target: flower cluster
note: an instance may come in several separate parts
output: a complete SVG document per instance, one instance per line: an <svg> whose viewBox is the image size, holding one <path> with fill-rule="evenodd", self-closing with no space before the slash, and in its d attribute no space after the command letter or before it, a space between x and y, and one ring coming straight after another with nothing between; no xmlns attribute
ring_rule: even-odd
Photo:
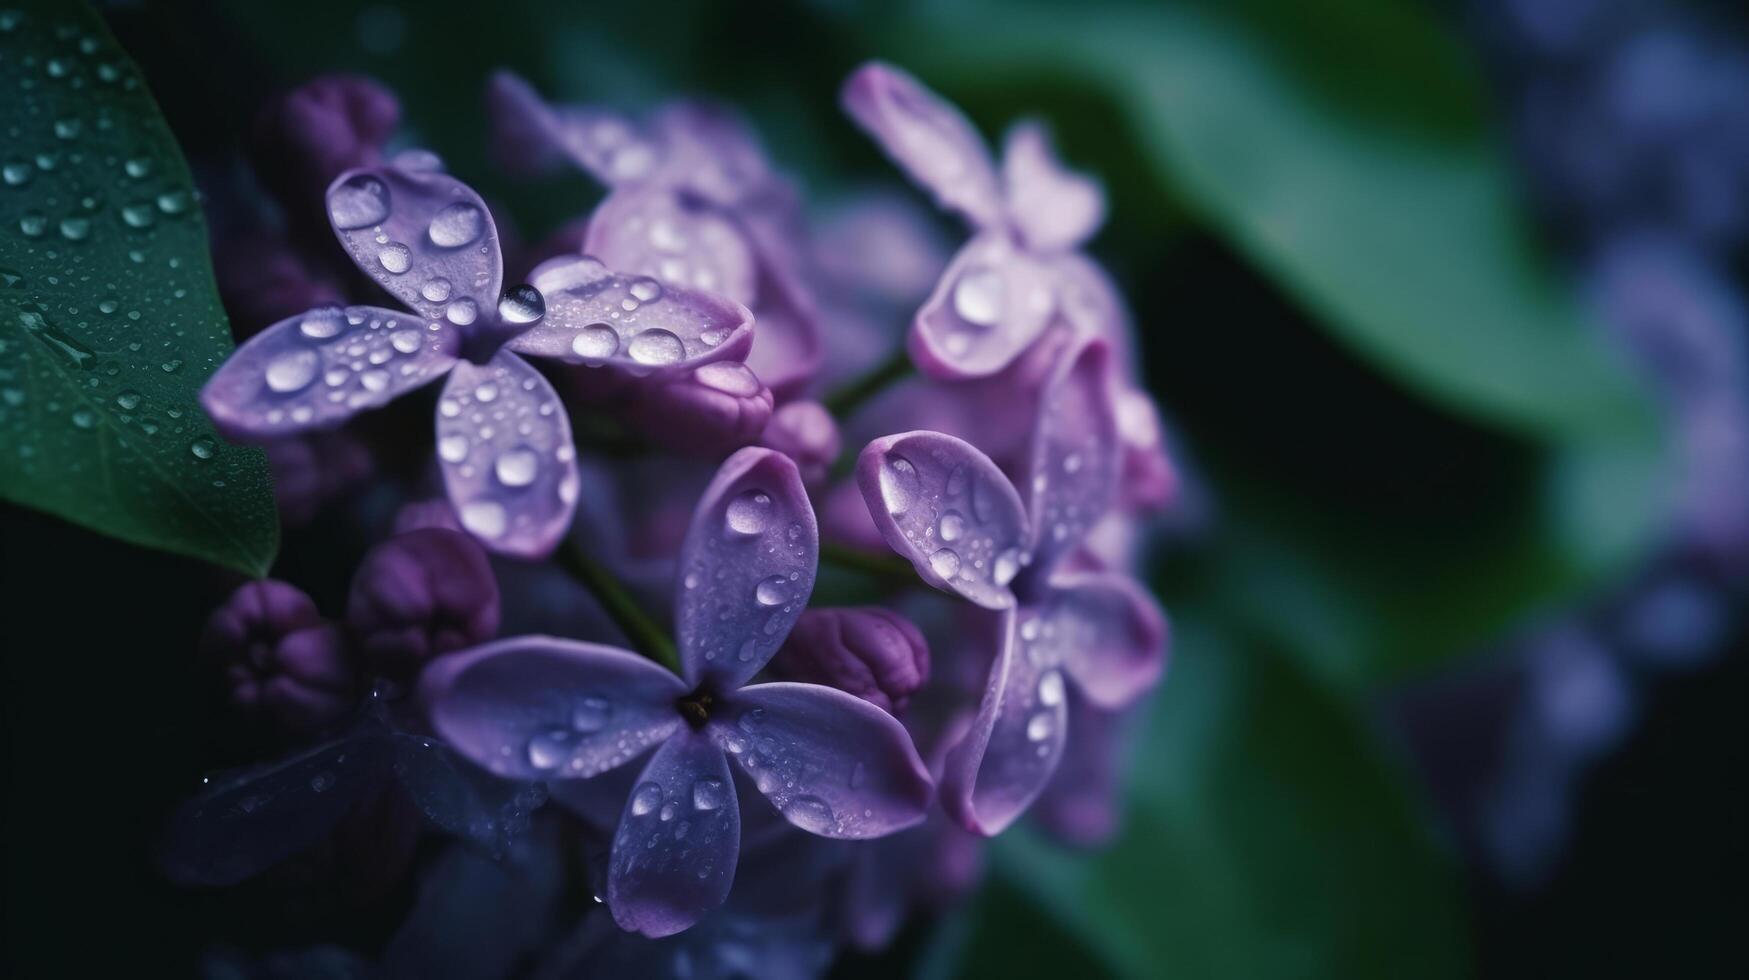
<svg viewBox="0 0 1749 980"><path fill-rule="evenodd" d="M387 151L399 116L393 96L363 78L324 78L279 100L262 116L263 182L283 196L284 227L220 272L245 341L204 387L203 405L227 437L267 445L298 494L280 498L288 518L339 510L365 535L382 533L382 506L341 492L376 471L400 470L382 493L402 502L394 533L359 563L341 625L284 582L246 585L215 616L204 645L222 662L237 706L267 715L286 739L318 742L281 763L224 777L179 816L166 860L191 882L237 881L325 835L373 782L397 785L431 824L520 867L545 866L580 848L590 887L610 916L587 915L579 937L534 950L552 972L611 973L679 956L700 969L729 953L808 974L838 945L883 946L913 908L952 899L976 879L978 843L1032 811L1065 840L1090 845L1114 830L1124 721L1165 671L1166 617L1135 575L1148 524L1178 493L1156 406L1140 385L1134 335L1116 285L1082 249L1106 216L1100 185L1060 163L1042 124L1024 121L1009 133L999 168L964 115L897 67L870 63L846 82L843 107L912 180L971 227L972 237L950 258L921 208L893 193L850 202L819 223L737 114L709 103L678 102L644 115L551 103L507 72L488 84L495 153L513 173L583 171L607 189L595 210L524 253L506 218L426 150ZM408 438L417 416L383 410L396 400L430 414L431 436ZM341 248L318 242L317 206Z"/></svg>

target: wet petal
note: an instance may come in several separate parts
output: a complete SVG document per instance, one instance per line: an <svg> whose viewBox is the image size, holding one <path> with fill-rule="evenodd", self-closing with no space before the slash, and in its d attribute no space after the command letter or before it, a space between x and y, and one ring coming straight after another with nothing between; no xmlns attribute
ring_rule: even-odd
<svg viewBox="0 0 1749 980"><path fill-rule="evenodd" d="M652 380L636 386L620 417L631 428L656 445L683 454L714 458L757 441L772 418L773 394L743 362L721 361L701 366L690 373Z"/></svg>
<svg viewBox="0 0 1749 980"><path fill-rule="evenodd" d="M1069 692L1074 720L1057 772L1030 811L1032 818L1058 839L1075 846L1090 847L1105 843L1118 832L1121 816L1123 769L1126 759L1126 723L1131 713L1101 710L1088 703L1080 691Z"/></svg>
<svg viewBox="0 0 1749 980"><path fill-rule="evenodd" d="M546 317L507 345L521 353L592 366L611 366L633 374L678 373L720 360L743 360L752 344L753 317L744 305L716 295L664 284L651 277L615 273L591 257L567 257L547 261L535 269L530 281L546 298Z"/></svg>
<svg viewBox="0 0 1749 980"><path fill-rule="evenodd" d="M676 616L677 638L687 680L691 685L710 678L721 695L730 692L763 667L787 636L811 596L818 564L818 532L814 514L796 467L788 457L768 449L749 446L727 458L699 500L680 552Z"/></svg>
<svg viewBox="0 0 1749 980"><path fill-rule="evenodd" d="M989 641L1000 645L977 716L968 732L948 754L942 782L942 801L952 816L968 830L987 836L998 834L1023 813L1050 780L1062 755L1068 718L1066 687L1054 648L1038 642L1042 635L1035 610L1025 608L1001 614Z"/></svg>
<svg viewBox="0 0 1749 980"><path fill-rule="evenodd" d="M426 322L411 313L367 306L318 308L272 325L238 348L206 383L201 392L202 405L222 433L236 441L268 441L305 431L336 427L361 411L374 409L447 373L456 362L461 339L457 330L445 322Z"/></svg>
<svg viewBox="0 0 1749 980"><path fill-rule="evenodd" d="M1059 663L1091 702L1107 710L1125 707L1156 684L1164 671L1168 639L1167 619L1156 600L1129 575L1103 572L1059 572L1050 580L1050 590L1038 611L1039 646L1050 646L1053 652L1039 656Z"/></svg>
<svg viewBox="0 0 1749 980"><path fill-rule="evenodd" d="M533 636L505 640L436 660L421 677L420 694L437 732L463 755L499 775L521 779L589 778L628 762L675 731L682 723L674 701L686 691L677 677L646 659L622 649L547 637Z"/></svg>
<svg viewBox="0 0 1749 980"><path fill-rule="evenodd" d="M614 191L595 209L582 250L623 273L653 277L665 284L714 293L744 305L752 305L755 293L755 260L750 246L737 224L713 208L689 206L680 195L666 187L641 187Z"/></svg>
<svg viewBox="0 0 1749 980"><path fill-rule="evenodd" d="M907 731L890 714L855 696L823 685L780 682L752 686L729 695L715 712L708 731L790 823L819 836L848 839L877 838L922 822L934 785Z"/></svg>
<svg viewBox="0 0 1749 980"><path fill-rule="evenodd" d="M328 190L327 204L331 225L361 271L422 316L466 328L494 323L502 281L502 263L496 227L488 208L472 188L440 172L410 172L392 166L351 170L338 177Z"/></svg>
<svg viewBox="0 0 1749 980"><path fill-rule="evenodd" d="M461 362L455 367L439 401L436 417L437 452L448 495L464 528L489 548L501 553L539 560L549 554L571 524L579 491L579 478L567 413L547 380L523 359L503 349L484 365Z"/></svg>
<svg viewBox="0 0 1749 980"><path fill-rule="evenodd" d="M321 841L341 821L365 791L376 785L387 756L386 743L374 735L353 736L330 742L273 764L216 775L201 794L181 807L171 819L161 861L169 877L188 885L222 886L238 883Z"/></svg>
<svg viewBox="0 0 1749 980"><path fill-rule="evenodd" d="M513 819L545 801L545 793L523 784L495 777L471 763L449 746L429 736L397 733L390 737L393 755L390 769L426 822L441 831L462 840L488 854L501 855L528 832L527 819Z"/></svg>
<svg viewBox="0 0 1749 980"><path fill-rule="evenodd" d="M703 734L683 730L667 740L651 758L627 800L611 847L607 899L614 919L623 929L658 938L680 932L723 903L732 884L740 846L740 815L730 770L721 750Z"/></svg>
<svg viewBox="0 0 1749 980"><path fill-rule="evenodd" d="M1011 129L1005 142L1002 171L1008 214L1031 251L1046 252L1073 249L1093 234L1104 220L1105 206L1103 191L1095 180L1067 169L1056 157L1047 130L1037 122L1025 122Z"/></svg>
<svg viewBox="0 0 1749 980"><path fill-rule="evenodd" d="M958 110L904 71L883 63L871 62L858 69L846 82L840 97L847 112L912 179L930 191L942 206L958 212L980 227L992 227L1002 219L1001 195L995 171L982 138Z"/></svg>
<svg viewBox="0 0 1749 980"><path fill-rule="evenodd" d="M1003 233L988 233L973 239L957 254L916 316L907 344L919 369L937 378L954 379L984 377L1000 371L1034 343L1045 330L1056 307L1054 281L1050 266L1025 254Z"/></svg>
<svg viewBox="0 0 1749 980"><path fill-rule="evenodd" d="M753 346L746 359L750 367L783 399L797 394L817 375L825 356L817 305L801 270L804 261L792 244L800 233L783 223L750 218L742 224L753 250L758 272L756 310L757 327Z"/></svg>
<svg viewBox="0 0 1749 980"><path fill-rule="evenodd" d="M773 179L769 162L754 133L737 113L718 105L695 101L681 101L664 106L652 121L652 129L659 133L665 150L661 173L663 179L719 204L735 204L765 188Z"/></svg>
<svg viewBox="0 0 1749 980"><path fill-rule="evenodd" d="M1007 608L1016 602L1009 583L1032 561L1027 551L1028 526L1020 498L1006 476L980 450L961 439L935 432L919 431L875 439L862 451L857 464L857 481L874 523L892 549L911 561L924 581L991 609Z"/></svg>
<svg viewBox="0 0 1749 980"><path fill-rule="evenodd" d="M496 154L511 163L533 162L537 167L552 153L562 154L609 187L644 179L653 175L661 156L660 148L641 127L619 113L597 108L549 105L518 75L501 71L493 75L487 95L493 117Z"/></svg>
<svg viewBox="0 0 1749 980"><path fill-rule="evenodd" d="M1110 348L1099 340L1080 347L1046 385L1035 429L1028 486L1028 512L1032 519L1034 559L1044 568L1051 568L1059 556L1077 546L1091 528L1108 512L1115 498L1123 457L1111 395Z"/></svg>

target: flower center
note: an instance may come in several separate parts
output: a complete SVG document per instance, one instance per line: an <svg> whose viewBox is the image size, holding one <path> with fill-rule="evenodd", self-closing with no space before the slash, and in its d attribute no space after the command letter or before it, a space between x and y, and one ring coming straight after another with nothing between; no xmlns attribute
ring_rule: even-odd
<svg viewBox="0 0 1749 980"><path fill-rule="evenodd" d="M695 730L701 729L708 720L714 698L712 694L701 689L679 699L675 706L691 728Z"/></svg>

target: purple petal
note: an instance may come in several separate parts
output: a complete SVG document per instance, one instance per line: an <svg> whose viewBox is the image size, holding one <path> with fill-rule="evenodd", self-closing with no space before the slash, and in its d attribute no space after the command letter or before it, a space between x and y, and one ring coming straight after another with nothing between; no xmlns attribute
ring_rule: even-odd
<svg viewBox="0 0 1749 980"><path fill-rule="evenodd" d="M661 158L660 148L635 124L617 112L584 107L554 106L544 102L532 87L512 72L496 72L489 83L488 98L496 135L505 141L502 156L525 172L531 162L537 170L553 153L564 155L608 187L638 181L653 175Z"/></svg>
<svg viewBox="0 0 1749 980"><path fill-rule="evenodd" d="M1167 621L1156 600L1129 575L1103 572L1059 572L1050 580L1050 591L1038 611L1037 627L1041 634L1033 644L1033 658L1061 666L1091 702L1107 710L1125 707L1153 687L1164 672L1168 637Z"/></svg>
<svg viewBox="0 0 1749 980"><path fill-rule="evenodd" d="M744 363L718 360L687 374L652 381L636 386L621 418L628 426L657 445L681 454L715 458L759 440L772 418L773 394Z"/></svg>
<svg viewBox="0 0 1749 980"><path fill-rule="evenodd" d="M731 755L790 823L811 833L831 838L862 839L881 837L921 822L934 789L929 774L905 728L884 711L848 693L820 685L782 682L754 685L726 697L708 727L713 738Z"/></svg>
<svg viewBox="0 0 1749 980"><path fill-rule="evenodd" d="M461 328L494 324L502 280L502 262L496 227L488 208L473 190L454 178L438 172L411 173L392 166L347 171L335 180L327 192L328 214L336 234L361 271L427 320L444 320Z"/></svg>
<svg viewBox="0 0 1749 980"><path fill-rule="evenodd" d="M1030 814L1054 836L1073 846L1092 847L1108 841L1118 830L1120 824L1126 714L1101 710L1090 705L1076 692L1070 692L1074 720L1057 773L1035 803Z"/></svg>
<svg viewBox="0 0 1749 980"><path fill-rule="evenodd" d="M1077 546L1089 531L1109 510L1116 494L1123 458L1110 391L1110 347L1100 340L1083 346L1063 364L1059 373L1047 383L1040 407L1031 458L1028 510L1032 520L1034 560L1043 568L1051 568L1059 556Z"/></svg>
<svg viewBox="0 0 1749 980"><path fill-rule="evenodd" d="M798 394L819 371L825 356L817 306L801 270L803 260L791 243L801 234L780 221L764 220L750 214L743 225L753 250L759 276L757 284L757 328L753 347L746 361L782 399Z"/></svg>
<svg viewBox="0 0 1749 980"><path fill-rule="evenodd" d="M674 703L686 690L673 674L634 653L610 647L540 636L526 636L500 641L434 661L421 676L420 695L436 731L462 754L499 775L521 779L587 778L620 766L677 730L682 722Z"/></svg>
<svg viewBox="0 0 1749 980"><path fill-rule="evenodd" d="M955 108L904 71L880 62L869 62L848 78L840 97L847 112L913 180L930 191L941 206L959 212L979 227L993 227L1002 220L1001 196L996 174L984 142L966 118Z"/></svg>
<svg viewBox="0 0 1749 980"><path fill-rule="evenodd" d="M922 688L929 675L929 648L920 628L897 612L879 606L814 608L803 613L785 644L771 662L772 673L783 679L829 686L854 695L890 713L904 708L910 696Z"/></svg>
<svg viewBox="0 0 1749 980"><path fill-rule="evenodd" d="M960 595L987 609L1003 609L1016 603L1008 585L1031 560L1027 552L1028 525L1019 497L1006 476L977 448L957 438L936 432L920 431L874 439L862 452L857 463L857 481L873 521L891 548L911 561L928 584Z"/></svg>
<svg viewBox="0 0 1749 980"><path fill-rule="evenodd" d="M942 799L950 814L969 831L992 837L1013 822L1041 792L1055 771L1064 746L1067 725L1066 686L1061 669L1032 655L1042 631L1035 610L1025 608L1001 614L990 642L1000 644L979 711L969 731L949 753L943 774Z"/></svg>
<svg viewBox="0 0 1749 980"><path fill-rule="evenodd" d="M971 240L959 251L916 316L907 344L919 369L934 377L950 380L988 376L1000 371L1034 343L1045 330L1056 307L1052 267L1027 255L1004 233L986 233Z"/></svg>
<svg viewBox="0 0 1749 980"><path fill-rule="evenodd" d="M761 668L782 643L811 596L818 564L818 531L812 508L794 463L781 453L750 446L727 458L700 499L680 551L679 570L681 577L675 620L685 676L690 685L709 680L720 695L736 689Z"/></svg>
<svg viewBox="0 0 1749 980"><path fill-rule="evenodd" d="M597 208L590 221L583 251L614 269L631 274L654 277L666 284L712 293L744 305L751 305L755 294L755 261L751 246L736 223L713 208L688 205L679 194L665 187L640 187L613 191Z"/></svg>
<svg viewBox="0 0 1749 980"><path fill-rule="evenodd" d="M611 272L599 261L585 256L549 260L534 269L530 283L546 297L546 316L507 345L520 353L591 366L609 365L634 375L675 374L720 360L743 360L752 343L753 317L744 305L718 296L664 284L646 276L629 276Z"/></svg>
<svg viewBox="0 0 1749 980"><path fill-rule="evenodd" d="M1104 194L1097 181L1066 169L1056 157L1046 129L1038 122L1026 122L1011 129L1005 143L1002 170L1008 215L1032 252L1064 251L1074 248L1090 237L1103 221L1105 214Z"/></svg>
<svg viewBox="0 0 1749 980"><path fill-rule="evenodd" d="M238 348L205 384L200 402L221 432L236 441L268 441L301 432L336 427L361 411L376 408L447 373L455 363L461 335L446 322L426 323L413 314L371 306L319 308L272 325Z"/></svg>
<svg viewBox="0 0 1749 980"><path fill-rule="evenodd" d="M489 548L500 553L531 559L547 557L570 526L578 497L579 480L568 416L549 382L526 361L502 349L485 366L462 362L455 367L440 399L436 416L437 452L449 498L463 527Z"/></svg>
<svg viewBox="0 0 1749 980"><path fill-rule="evenodd" d="M607 901L619 927L655 938L681 932L724 903L732 884L740 846L740 815L730 770L721 750L703 734L681 730L663 744L649 761L625 805L611 848Z"/></svg>
<svg viewBox="0 0 1749 980"><path fill-rule="evenodd" d="M764 188L775 179L766 156L755 135L737 114L718 105L685 100L665 106L652 121L652 128L660 135L666 151L662 163L662 178L722 206L736 204Z"/></svg>

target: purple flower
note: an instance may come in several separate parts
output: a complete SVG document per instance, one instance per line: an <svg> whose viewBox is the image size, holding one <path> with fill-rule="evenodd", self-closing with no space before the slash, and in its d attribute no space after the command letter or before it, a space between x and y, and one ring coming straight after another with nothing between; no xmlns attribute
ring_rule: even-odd
<svg viewBox="0 0 1749 980"><path fill-rule="evenodd" d="M756 441L767 428L773 412L773 394L744 363L720 360L658 384L640 385L632 392L623 419L640 434L661 447L687 455L718 456Z"/></svg>
<svg viewBox="0 0 1749 980"><path fill-rule="evenodd" d="M500 143L511 148L510 154L539 162L556 157L570 160L612 190L591 218L583 250L616 268L723 295L752 309L760 326L747 363L781 398L793 393L813 378L823 355L814 302L798 271L800 261L790 243L797 209L788 187L772 171L755 139L735 116L715 107L694 103L673 103L641 123L606 109L547 105L528 84L513 74L500 71L490 82L489 97Z"/></svg>
<svg viewBox="0 0 1749 980"><path fill-rule="evenodd" d="M481 199L462 183L440 172L412 172L390 166L345 172L328 188L327 209L334 230L358 267L414 312L369 306L325 307L281 321L240 347L207 383L200 398L221 432L240 441L271 441L305 431L330 428L447 375L436 418L438 456L448 494L465 528L496 552L537 559L550 552L571 521L579 485L568 419L548 381L518 353L610 368L633 375L661 377L746 353L752 317L739 303L612 272L588 257L550 262L535 270L533 286L515 286L500 296L502 265L494 222Z"/></svg>
<svg viewBox="0 0 1749 980"><path fill-rule="evenodd" d="M801 615L787 641L771 662L774 671L786 679L823 684L851 693L890 713L903 710L910 696L921 688L929 675L929 648L920 630L902 615L880 607L810 609Z"/></svg>
<svg viewBox="0 0 1749 980"><path fill-rule="evenodd" d="M435 728L461 752L502 776L545 780L588 779L626 764L655 748L626 802L613 840L607 878L607 902L621 927L655 937L679 932L722 903L733 879L742 830L730 759L793 825L826 837L867 839L920 822L933 785L904 728L881 710L840 690L798 682L741 686L767 662L792 628L811 594L819 554L814 515L794 464L779 453L747 447L726 460L695 509L681 552L676 622L682 668L680 677L624 649L544 637L510 639L436 661L421 685Z"/></svg>
<svg viewBox="0 0 1749 980"><path fill-rule="evenodd" d="M805 481L811 488L823 484L831 465L838 457L842 444L837 424L828 410L819 401L791 401L775 411L761 438L761 444L785 454L797 463Z"/></svg>
<svg viewBox="0 0 1749 980"><path fill-rule="evenodd" d="M318 77L266 104L255 120L252 147L257 173L285 207L290 224L313 242L319 237L319 222L305 221L303 203L317 197L338 174L351 169L374 166L382 162L382 148L399 124L400 106L394 94L371 78L336 73Z"/></svg>
<svg viewBox="0 0 1749 980"><path fill-rule="evenodd" d="M498 585L484 551L467 535L441 528L413 530L391 538L366 554L353 578L346 613L346 625L358 650L377 674L401 681L409 679L433 657L485 642L496 633L500 614Z"/></svg>
<svg viewBox="0 0 1749 980"><path fill-rule="evenodd" d="M1109 386L1110 354L1106 343L1093 340L1064 362L1046 390L1036 426L1025 496L980 450L957 438L923 430L871 441L858 459L857 478L871 515L890 547L911 561L925 582L997 613L987 619L985 642L995 657L977 719L946 760L943 801L966 829L992 836L1017 818L1048 783L1064 750L1069 718L1068 680L1093 704L1110 710L1130 703L1156 683L1164 667L1166 626L1163 614L1145 590L1123 573L1078 570L1065 560L1113 505L1122 458Z"/></svg>
<svg viewBox="0 0 1749 980"><path fill-rule="evenodd" d="M263 717L285 734L304 735L319 731L344 717L357 697L356 677L338 628L324 619L307 595L289 584L272 579L245 583L211 614L200 641L200 650L207 659L222 666L232 703L247 714Z"/></svg>

